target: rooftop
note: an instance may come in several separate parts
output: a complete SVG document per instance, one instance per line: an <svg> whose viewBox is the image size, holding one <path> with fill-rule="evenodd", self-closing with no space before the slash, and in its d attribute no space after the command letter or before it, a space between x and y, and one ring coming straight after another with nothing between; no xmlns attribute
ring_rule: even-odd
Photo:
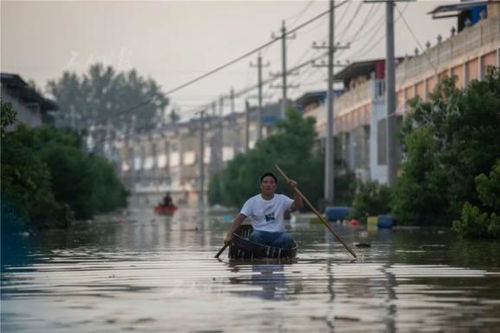
<svg viewBox="0 0 500 333"><path fill-rule="evenodd" d="M16 74L4 73L0 73L0 80L2 88L6 88L9 92L11 94L25 103L39 103L42 112L58 110L58 105L53 101L44 97L23 80L20 76Z"/></svg>

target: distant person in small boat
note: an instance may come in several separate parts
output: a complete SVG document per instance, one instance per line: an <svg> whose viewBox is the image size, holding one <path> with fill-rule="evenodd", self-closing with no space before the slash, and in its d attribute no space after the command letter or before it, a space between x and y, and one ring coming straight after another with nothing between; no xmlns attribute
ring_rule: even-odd
<svg viewBox="0 0 500 333"><path fill-rule="evenodd" d="M167 192L163 198L163 200L161 206L164 207L169 207L173 206L173 201L171 197L169 192Z"/></svg>
<svg viewBox="0 0 500 333"><path fill-rule="evenodd" d="M292 236L285 231L284 222L284 215L287 210L294 211L292 210L300 209L303 205L302 197L294 191L294 200L285 195L275 193L278 181L274 174L269 172L262 175L260 179L260 187L261 193L254 196L246 201L237 217L234 219L232 224L228 231L224 240L226 244L230 242L234 233L245 219L249 217L252 224L253 230L248 239L253 242L265 245L282 248L291 248L295 245ZM295 181L289 179L288 184L293 190L298 185Z"/></svg>

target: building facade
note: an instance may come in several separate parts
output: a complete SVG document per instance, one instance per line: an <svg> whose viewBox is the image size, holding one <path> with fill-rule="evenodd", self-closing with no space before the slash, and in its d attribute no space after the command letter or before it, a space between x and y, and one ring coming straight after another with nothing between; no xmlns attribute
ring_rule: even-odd
<svg viewBox="0 0 500 333"><path fill-rule="evenodd" d="M40 127L43 123L42 118L45 114L58 110L58 106L52 101L43 96L27 83L17 74L0 73L1 93L1 98L4 103L10 103L17 114L16 117L16 122L25 124L31 127Z"/></svg>
<svg viewBox="0 0 500 333"><path fill-rule="evenodd" d="M336 151L346 162L350 170L356 173L358 179L376 181L383 184L387 183L387 171L386 135L387 117L385 90L385 59L375 59L375 60L353 63L335 75L335 79L344 83L345 90L335 99L334 133L340 144L340 151ZM408 110L407 102L416 96L426 101L438 82L446 77L455 76L457 86L464 89L471 80L483 80L489 66L500 66L500 4L491 3L488 7L488 14L474 24L466 27L446 40L438 37L438 42L419 55L397 59L396 76L396 123L398 128ZM304 115L316 118L316 127L320 140L325 138L326 114L324 100L304 107ZM401 153L399 148L397 159L400 160Z"/></svg>

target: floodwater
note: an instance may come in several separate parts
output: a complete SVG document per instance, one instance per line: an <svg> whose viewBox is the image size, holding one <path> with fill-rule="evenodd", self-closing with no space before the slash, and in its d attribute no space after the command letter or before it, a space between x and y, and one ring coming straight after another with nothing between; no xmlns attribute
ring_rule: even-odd
<svg viewBox="0 0 500 333"><path fill-rule="evenodd" d="M121 217L113 216L77 226L68 231L51 231L33 235L2 236L1 332L111 332L126 331L149 332L387 332L435 331L464 332L500 332L500 244L493 242L472 242L458 239L449 230L429 229L408 229L368 231L362 227L353 227L333 224L348 244L365 243L371 247L361 248L353 247L359 258L355 260L328 234L323 226L300 215L292 226L292 232L300 247L297 262L229 262L225 252L218 261L214 256L221 245L224 231L228 225L229 215L185 210L179 211L172 217L153 216L151 209L137 209Z"/></svg>

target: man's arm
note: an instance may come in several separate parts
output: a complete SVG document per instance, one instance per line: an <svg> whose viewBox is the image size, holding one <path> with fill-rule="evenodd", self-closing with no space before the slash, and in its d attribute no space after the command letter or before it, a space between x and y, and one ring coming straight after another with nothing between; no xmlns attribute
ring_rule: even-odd
<svg viewBox="0 0 500 333"><path fill-rule="evenodd" d="M246 216L245 215L240 213L237 217L235 217L230 227L225 236L224 241L225 244L229 243L233 237L233 234L238 228L246 218Z"/></svg>
<svg viewBox="0 0 500 333"><path fill-rule="evenodd" d="M291 206L290 210L293 211L300 209L303 207L303 201L302 196L300 196L296 190L297 182L296 182L293 180L289 179L288 182L288 184L292 189L294 193L294 200Z"/></svg>

